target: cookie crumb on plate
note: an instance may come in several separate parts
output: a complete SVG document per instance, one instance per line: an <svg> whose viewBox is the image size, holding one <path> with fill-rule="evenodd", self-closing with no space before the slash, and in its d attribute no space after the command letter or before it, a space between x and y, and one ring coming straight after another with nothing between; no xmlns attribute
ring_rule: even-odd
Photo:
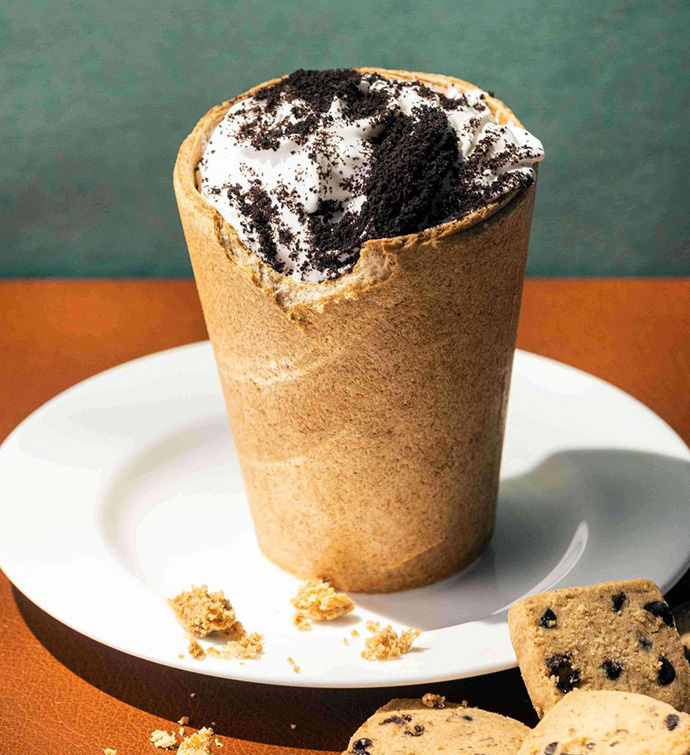
<svg viewBox="0 0 690 755"><path fill-rule="evenodd" d="M235 612L230 602L226 599L223 591L210 592L205 584L199 587L193 586L190 591L183 591L173 598L168 600L170 606L185 629L196 637L203 638L212 633L217 632L228 634L234 639L240 637L244 632L242 625L237 619Z"/></svg>
<svg viewBox="0 0 690 755"><path fill-rule="evenodd" d="M196 639L191 639L188 646L188 652L193 659L198 660L203 660L206 656L206 652L200 644Z"/></svg>
<svg viewBox="0 0 690 755"><path fill-rule="evenodd" d="M298 612L293 618L293 622L301 632L311 630L310 621L330 621L351 612L355 607L354 601L346 594L336 590L328 579L315 579L307 582L300 587L295 597L290 600Z"/></svg>
<svg viewBox="0 0 690 755"><path fill-rule="evenodd" d="M365 642L365 648L360 655L367 660L374 660L381 661L399 658L402 655L409 652L415 639L419 636L421 630L413 629L403 630L399 636L389 624L383 629L374 633L371 637L367 638Z"/></svg>

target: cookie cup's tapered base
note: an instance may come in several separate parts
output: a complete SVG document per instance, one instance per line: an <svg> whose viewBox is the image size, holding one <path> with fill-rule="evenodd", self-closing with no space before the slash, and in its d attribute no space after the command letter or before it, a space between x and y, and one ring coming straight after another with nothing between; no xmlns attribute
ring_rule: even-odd
<svg viewBox="0 0 690 755"><path fill-rule="evenodd" d="M268 558L299 577L329 577L337 587L348 591L385 592L425 585L448 576L472 562L486 546L492 532L506 408L535 188L522 191L470 216L415 235L367 243L353 272L322 284L295 281L274 271L241 243L233 228L198 194L195 171L206 140L232 102L211 109L181 146L173 181L197 284L220 376L259 543ZM437 86L467 88L470 84L442 76L380 71L384 75L419 78ZM502 121L518 122L501 102L489 100Z"/></svg>

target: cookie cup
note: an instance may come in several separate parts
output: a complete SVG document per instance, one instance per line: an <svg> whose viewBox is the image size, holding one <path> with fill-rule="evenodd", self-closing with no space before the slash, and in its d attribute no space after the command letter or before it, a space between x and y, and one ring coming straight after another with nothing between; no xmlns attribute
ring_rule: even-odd
<svg viewBox="0 0 690 755"><path fill-rule="evenodd" d="M343 591L386 592L421 586L444 578L470 564L486 547L493 527L507 401L535 188L523 189L470 215L415 234L366 242L353 271L324 283L302 282L278 273L244 245L233 227L199 194L197 167L209 137L231 105L274 80L209 110L181 146L174 171L174 189L231 424L259 546L269 559L300 578L327 577ZM474 85L448 76L368 68L388 78L420 80L444 91L453 85L463 92ZM510 110L495 98L486 100L501 123L520 124Z"/></svg>

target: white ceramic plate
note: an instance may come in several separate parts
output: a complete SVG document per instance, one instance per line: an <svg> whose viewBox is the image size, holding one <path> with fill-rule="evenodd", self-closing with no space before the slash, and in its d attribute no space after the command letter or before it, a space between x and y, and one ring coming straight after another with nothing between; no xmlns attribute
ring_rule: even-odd
<svg viewBox="0 0 690 755"><path fill-rule="evenodd" d="M690 546L690 452L676 434L649 409L614 387L571 367L521 351L516 354L496 531L488 551L465 572L428 588L380 596L356 596L357 613L302 634L292 625L290 599L299 583L263 558L255 542L209 343L199 343L139 359L91 378L56 397L22 423L0 449L0 564L14 584L42 609L79 632L122 651L162 664L218 676L275 684L330 687L389 686L446 680L501 670L515 665L506 622L506 608L521 596L556 587L643 576L652 578L666 591L688 567ZM177 656L186 649L184 634L164 600L190 585L204 583L226 591L247 629L265 634L265 655L255 661L194 660ZM415 651L394 662L371 662L360 658L367 619L423 629ZM290 655L302 669L297 675L286 659Z"/></svg>

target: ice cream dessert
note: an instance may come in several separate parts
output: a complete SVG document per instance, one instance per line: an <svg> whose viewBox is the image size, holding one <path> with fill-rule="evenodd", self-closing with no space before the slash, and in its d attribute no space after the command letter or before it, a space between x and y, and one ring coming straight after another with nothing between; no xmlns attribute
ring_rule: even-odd
<svg viewBox="0 0 690 755"><path fill-rule="evenodd" d="M377 69L300 72L261 85L208 111L181 146L174 171L175 193L222 386L259 546L269 559L302 579L328 579L335 589L351 592L386 592L424 585L447 577L473 561L488 544L493 526L508 393L541 145L502 102L468 82L447 76Z"/></svg>
<svg viewBox="0 0 690 755"><path fill-rule="evenodd" d="M299 71L233 104L211 134L199 164L202 196L233 226L244 243L277 271L304 281L330 280L352 269L364 241L411 234L472 212L535 182L534 164L543 158L542 144L533 135L513 123L500 124L486 101L491 95L475 87L462 92L456 86L435 87L418 80L390 79L378 73L351 70Z"/></svg>

